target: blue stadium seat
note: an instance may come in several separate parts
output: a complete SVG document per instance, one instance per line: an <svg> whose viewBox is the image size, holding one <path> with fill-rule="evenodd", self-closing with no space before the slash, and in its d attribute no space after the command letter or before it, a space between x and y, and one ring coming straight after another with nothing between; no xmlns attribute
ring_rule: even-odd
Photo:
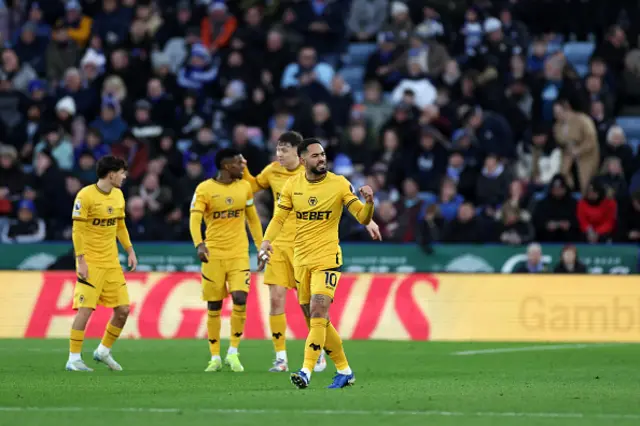
<svg viewBox="0 0 640 426"><path fill-rule="evenodd" d="M589 73L589 65L585 64L576 64L574 67L579 76L583 78Z"/></svg>
<svg viewBox="0 0 640 426"><path fill-rule="evenodd" d="M634 116L621 116L616 119L617 124L622 127L625 133L627 141L634 151L634 153L638 153L640 149L640 117Z"/></svg>
<svg viewBox="0 0 640 426"><path fill-rule="evenodd" d="M354 92L363 91L363 81L365 70L362 66L347 66L339 71L339 74L342 75L346 82L351 86L351 90Z"/></svg>
<svg viewBox="0 0 640 426"><path fill-rule="evenodd" d="M370 55L376 50L377 46L375 43L353 43L348 46L347 57L347 63L352 66L365 66Z"/></svg>
<svg viewBox="0 0 640 426"><path fill-rule="evenodd" d="M569 42L564 45L563 51L569 62L575 66L578 65L587 65L592 54L595 48L594 43L590 42Z"/></svg>

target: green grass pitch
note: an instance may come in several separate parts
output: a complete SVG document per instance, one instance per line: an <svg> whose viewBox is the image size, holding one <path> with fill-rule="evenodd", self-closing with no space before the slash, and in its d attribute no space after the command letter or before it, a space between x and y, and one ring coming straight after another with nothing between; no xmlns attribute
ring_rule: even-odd
<svg viewBox="0 0 640 426"><path fill-rule="evenodd" d="M356 386L340 390L325 389L332 379L333 365L313 376L310 388L298 391L289 383L288 374L267 372L272 356L271 341L243 341L240 355L246 369L245 373L203 373L209 357L206 341L140 341L124 340L117 342L114 355L126 370L117 374L90 360L97 341L85 342L84 359L98 370L92 373L73 373L62 371L67 357L67 342L63 340L0 340L0 425L47 426L82 424L97 426L152 425L156 426L183 425L285 425L299 422L337 426L363 424L370 425L492 426L497 425L533 426L640 425L640 382L639 377L640 345L552 345L543 350L537 344L449 343L358 341L346 342L347 354L357 377ZM303 341L289 342L290 367L298 368L301 362ZM480 351L489 349L486 353L454 354L463 351Z"/></svg>

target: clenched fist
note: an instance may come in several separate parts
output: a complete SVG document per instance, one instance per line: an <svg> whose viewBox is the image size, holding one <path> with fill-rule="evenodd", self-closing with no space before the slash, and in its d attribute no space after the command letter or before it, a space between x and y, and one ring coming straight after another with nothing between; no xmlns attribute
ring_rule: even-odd
<svg viewBox="0 0 640 426"><path fill-rule="evenodd" d="M371 205L374 201L373 196L373 191L371 187L367 185L365 185L360 188L359 189L360 194L362 195L366 202L367 203L371 203Z"/></svg>

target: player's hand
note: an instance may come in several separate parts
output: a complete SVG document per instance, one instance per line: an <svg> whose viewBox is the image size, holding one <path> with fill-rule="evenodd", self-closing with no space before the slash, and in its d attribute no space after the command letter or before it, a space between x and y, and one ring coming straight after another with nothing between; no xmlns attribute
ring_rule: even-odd
<svg viewBox="0 0 640 426"><path fill-rule="evenodd" d="M258 270L261 271L263 270L270 258L271 253L273 253L273 248L270 242L266 240L262 242L260 249L258 253Z"/></svg>
<svg viewBox="0 0 640 426"><path fill-rule="evenodd" d="M138 262L137 257L133 248L131 248L128 253L128 265L129 269L131 272L135 271L138 265Z"/></svg>
<svg viewBox="0 0 640 426"><path fill-rule="evenodd" d="M246 169L248 163L245 157L241 155L241 162Z"/></svg>
<svg viewBox="0 0 640 426"><path fill-rule="evenodd" d="M77 271L78 275L81 279L88 279L88 266L84 258L85 257L82 257L78 259L77 267Z"/></svg>
<svg viewBox="0 0 640 426"><path fill-rule="evenodd" d="M363 185L359 190L360 193L364 198L366 202L371 204L374 202L373 195L373 191L371 187L367 185Z"/></svg>
<svg viewBox="0 0 640 426"><path fill-rule="evenodd" d="M375 240L382 241L382 237L380 232L379 227L372 219L371 221L367 226L366 224L366 228L372 240Z"/></svg>
<svg viewBox="0 0 640 426"><path fill-rule="evenodd" d="M209 252L208 249L204 243L200 243L197 248L197 254L202 263L208 263L209 256Z"/></svg>

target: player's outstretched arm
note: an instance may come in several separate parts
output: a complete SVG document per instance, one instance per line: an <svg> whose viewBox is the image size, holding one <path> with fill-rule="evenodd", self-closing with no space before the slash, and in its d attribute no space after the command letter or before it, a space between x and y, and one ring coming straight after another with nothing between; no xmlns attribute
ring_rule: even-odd
<svg viewBox="0 0 640 426"><path fill-rule="evenodd" d="M267 179L265 180L266 168L255 178L250 172L246 166L243 172L243 180L245 180L251 185L251 189L254 194L262 190L270 188Z"/></svg>
<svg viewBox="0 0 640 426"><path fill-rule="evenodd" d="M263 234L262 225L255 205L251 204L252 205L246 207L245 211L249 230L251 234L257 249L259 250L262 243L263 238Z"/></svg>
<svg viewBox="0 0 640 426"><path fill-rule="evenodd" d="M131 271L135 271L138 263L136 255L131 242L124 218L119 218L117 225L117 238L123 248L128 254L128 266Z"/></svg>
<svg viewBox="0 0 640 426"><path fill-rule="evenodd" d="M348 210L356 219L360 223L364 225L369 225L372 219L374 211L373 191L370 187L366 185L360 188L360 193L365 199L366 203L362 203L350 189L344 198L343 196L344 204Z"/></svg>

